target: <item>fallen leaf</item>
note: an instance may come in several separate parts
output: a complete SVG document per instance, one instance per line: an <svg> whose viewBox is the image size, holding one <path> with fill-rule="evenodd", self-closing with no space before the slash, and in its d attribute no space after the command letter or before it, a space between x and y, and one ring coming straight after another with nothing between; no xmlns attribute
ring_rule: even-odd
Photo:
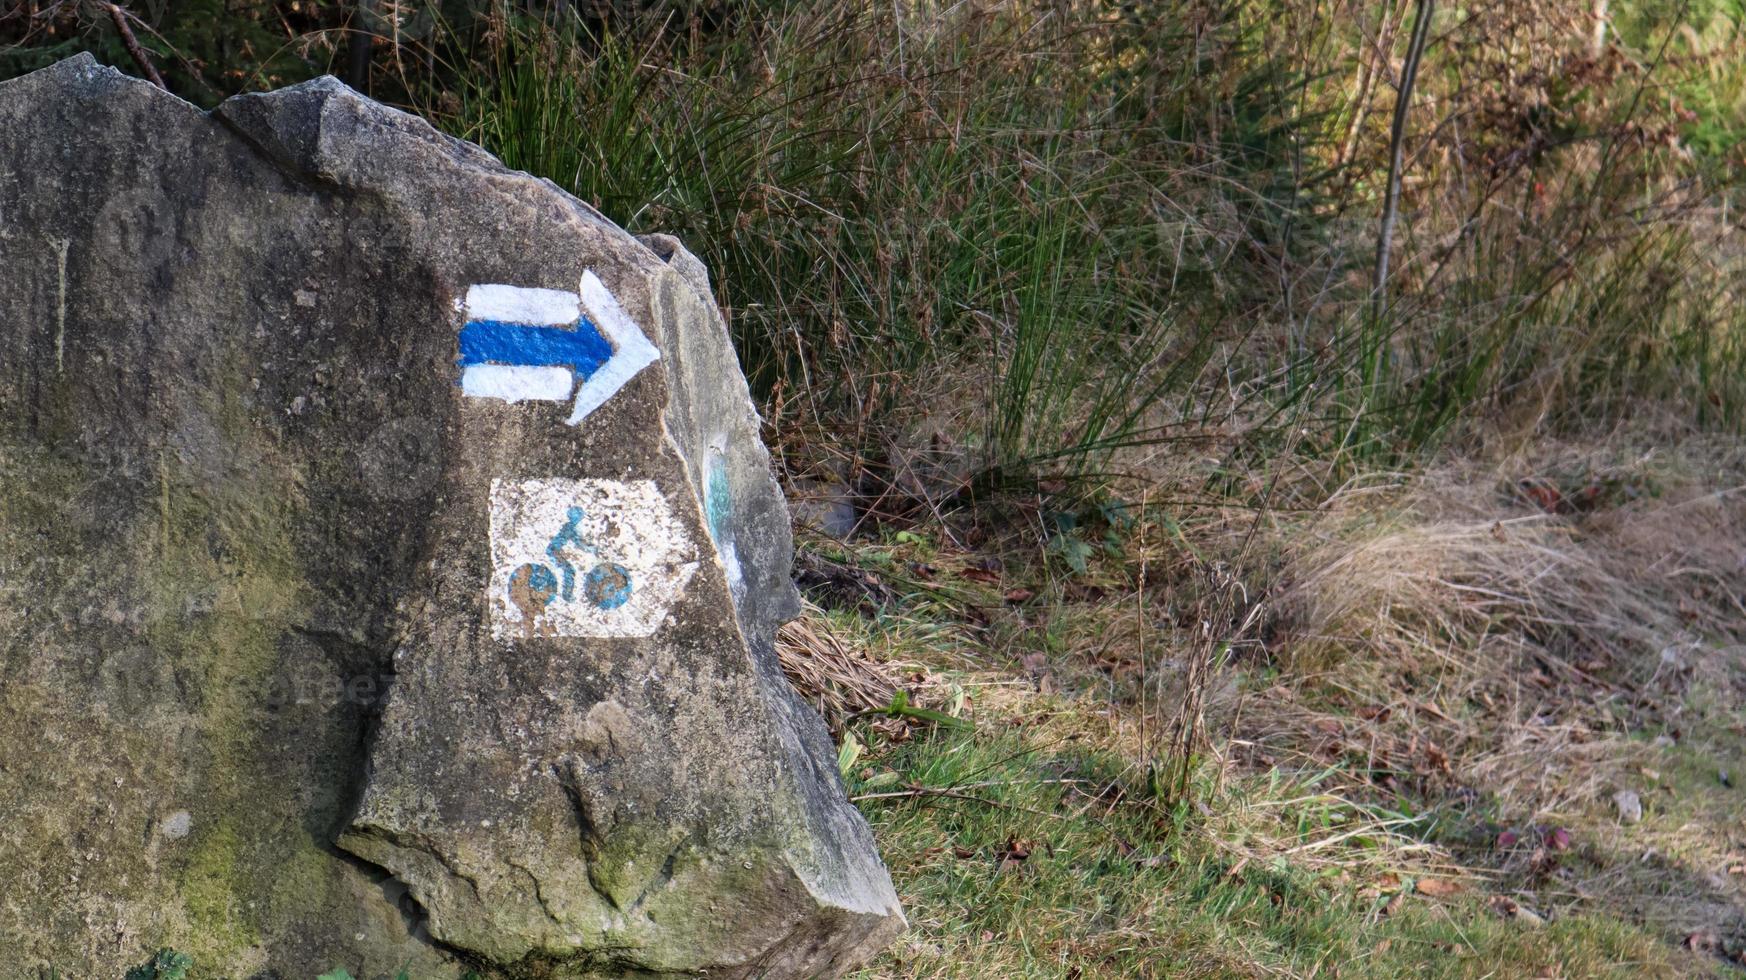
<svg viewBox="0 0 1746 980"><path fill-rule="evenodd" d="M1513 831L1506 830L1501 832L1497 836L1495 846L1497 850L1503 850L1514 846L1519 840L1519 835Z"/></svg>
<svg viewBox="0 0 1746 980"><path fill-rule="evenodd" d="M1538 927L1544 925L1544 920L1541 916L1506 896L1492 896L1489 902L1490 907L1500 915L1506 918L1512 919L1528 927Z"/></svg>
<svg viewBox="0 0 1746 980"><path fill-rule="evenodd" d="M1445 898L1454 896L1464 891L1464 886L1457 882L1428 878L1420 878L1415 883L1415 891L1426 896L1436 898Z"/></svg>
<svg viewBox="0 0 1746 980"><path fill-rule="evenodd" d="M1712 952L1720 948L1721 943L1715 933L1704 930L1690 932L1685 938L1684 945L1689 949L1700 952Z"/></svg>
<svg viewBox="0 0 1746 980"><path fill-rule="evenodd" d="M1021 587L1016 587L1007 590L1004 594L1005 601L1011 604L1021 604L1029 601L1035 597L1036 593L1032 590Z"/></svg>
<svg viewBox="0 0 1746 980"><path fill-rule="evenodd" d="M1417 708L1425 713L1430 714L1445 721L1453 721L1453 719L1434 704L1428 701L1417 702Z"/></svg>
<svg viewBox="0 0 1746 980"><path fill-rule="evenodd" d="M1518 488L1523 495L1547 513L1563 513L1569 510L1563 495L1557 487L1543 478L1531 477L1518 481Z"/></svg>
<svg viewBox="0 0 1746 980"><path fill-rule="evenodd" d="M873 729L892 743L900 743L907 742L911 736L910 726L905 718L887 718L876 721L871 725Z"/></svg>
<svg viewBox="0 0 1746 980"><path fill-rule="evenodd" d="M959 577L971 581L989 584L998 584L1001 576L995 572L981 568L966 568L957 573Z"/></svg>
<svg viewBox="0 0 1746 980"><path fill-rule="evenodd" d="M1566 501L1567 508L1579 511L1587 511L1592 510L1601 502L1604 489L1600 484L1591 483L1567 496Z"/></svg>
<svg viewBox="0 0 1746 980"><path fill-rule="evenodd" d="M1039 652L1034 652L1021 656L1021 664L1029 675L1036 681L1039 691L1046 694L1055 692L1058 688L1046 654Z"/></svg>
<svg viewBox="0 0 1746 980"><path fill-rule="evenodd" d="M1433 769L1447 773L1451 771L1447 754L1433 743L1427 743L1425 750L1425 758L1427 762Z"/></svg>

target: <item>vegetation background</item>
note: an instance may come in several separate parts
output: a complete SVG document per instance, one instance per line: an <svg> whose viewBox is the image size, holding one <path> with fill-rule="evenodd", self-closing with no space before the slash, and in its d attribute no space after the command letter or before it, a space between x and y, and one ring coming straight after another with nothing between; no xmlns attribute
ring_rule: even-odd
<svg viewBox="0 0 1746 980"><path fill-rule="evenodd" d="M799 579L817 606L783 637L790 674L832 719L848 789L874 824L915 926L869 976L1558 976L1736 974L1746 959L1746 838L1732 773L1746 768L1746 456L1739 441L1746 387L1740 188L1746 177L1746 7L1737 0L1106 0L652 2L532 0L7 0L0 15L0 78L85 50L201 104L330 72L562 185L631 231L675 233L709 264L802 529Z"/></svg>

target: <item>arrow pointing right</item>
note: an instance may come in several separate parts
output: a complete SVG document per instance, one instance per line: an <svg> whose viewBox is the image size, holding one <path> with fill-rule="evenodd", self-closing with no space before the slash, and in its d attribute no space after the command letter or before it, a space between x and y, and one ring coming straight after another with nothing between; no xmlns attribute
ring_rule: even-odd
<svg viewBox="0 0 1746 980"><path fill-rule="evenodd" d="M574 427L613 396L640 371L660 358L660 353L592 270L583 272L579 287L581 303L614 349L612 356L586 379L577 392L573 410L567 422Z"/></svg>
<svg viewBox="0 0 1746 980"><path fill-rule="evenodd" d="M480 284L470 287L466 301L467 318L458 337L461 386L465 395L514 402L528 400L561 401L575 399L567 424L575 426L612 397L639 372L660 358L660 353L594 272L588 269L580 278L579 293L502 284Z"/></svg>

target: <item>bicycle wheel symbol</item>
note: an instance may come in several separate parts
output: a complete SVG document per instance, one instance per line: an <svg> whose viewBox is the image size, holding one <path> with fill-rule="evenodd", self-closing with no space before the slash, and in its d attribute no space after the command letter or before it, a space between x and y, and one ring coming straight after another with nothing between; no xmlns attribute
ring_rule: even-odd
<svg viewBox="0 0 1746 980"><path fill-rule="evenodd" d="M551 569L542 564L529 563L519 566L510 576L508 592L511 603L522 611L525 618L529 619L549 605L559 592L558 579Z"/></svg>
<svg viewBox="0 0 1746 980"><path fill-rule="evenodd" d="M616 563L607 562L595 565L585 576L583 592L587 599L601 609L610 610L623 605L630 597L633 591L630 573L625 567Z"/></svg>
<svg viewBox="0 0 1746 980"><path fill-rule="evenodd" d="M581 534L580 527L584 514L581 507L568 507L565 523L545 547L550 563L528 562L517 567L510 575L508 589L509 602L522 611L523 621L530 622L555 601L576 602L577 568L566 555L566 548L599 557L599 550ZM634 583L629 569L613 561L598 561L582 577L582 598L603 612L617 609L630 600L634 591Z"/></svg>
<svg viewBox="0 0 1746 980"><path fill-rule="evenodd" d="M559 576L549 566L539 563L525 563L517 568L510 577L509 590L511 601L521 608L543 609L556 599L573 602L573 595L564 595L559 583ZM584 576L582 592L585 599L600 609L609 610L617 608L629 600L634 590L629 570L617 563L606 562L593 566Z"/></svg>

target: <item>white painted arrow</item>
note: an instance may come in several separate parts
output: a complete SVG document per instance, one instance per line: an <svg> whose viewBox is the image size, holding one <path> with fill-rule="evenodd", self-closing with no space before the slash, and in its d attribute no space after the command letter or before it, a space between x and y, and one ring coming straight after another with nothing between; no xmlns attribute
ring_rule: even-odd
<svg viewBox="0 0 1746 980"><path fill-rule="evenodd" d="M589 329L578 322L582 315L577 294L567 291L498 284L475 284L469 288L463 305L469 328L477 321L495 321L500 323L575 330ZM466 363L462 370L461 386L466 396L498 399L512 404L524 400L569 401L575 386L575 372L570 366L537 364Z"/></svg>
<svg viewBox="0 0 1746 980"><path fill-rule="evenodd" d="M579 289L581 303L614 349L614 354L579 387L568 423L575 426L613 396L639 372L660 358L660 353L592 270L587 270L581 277Z"/></svg>

